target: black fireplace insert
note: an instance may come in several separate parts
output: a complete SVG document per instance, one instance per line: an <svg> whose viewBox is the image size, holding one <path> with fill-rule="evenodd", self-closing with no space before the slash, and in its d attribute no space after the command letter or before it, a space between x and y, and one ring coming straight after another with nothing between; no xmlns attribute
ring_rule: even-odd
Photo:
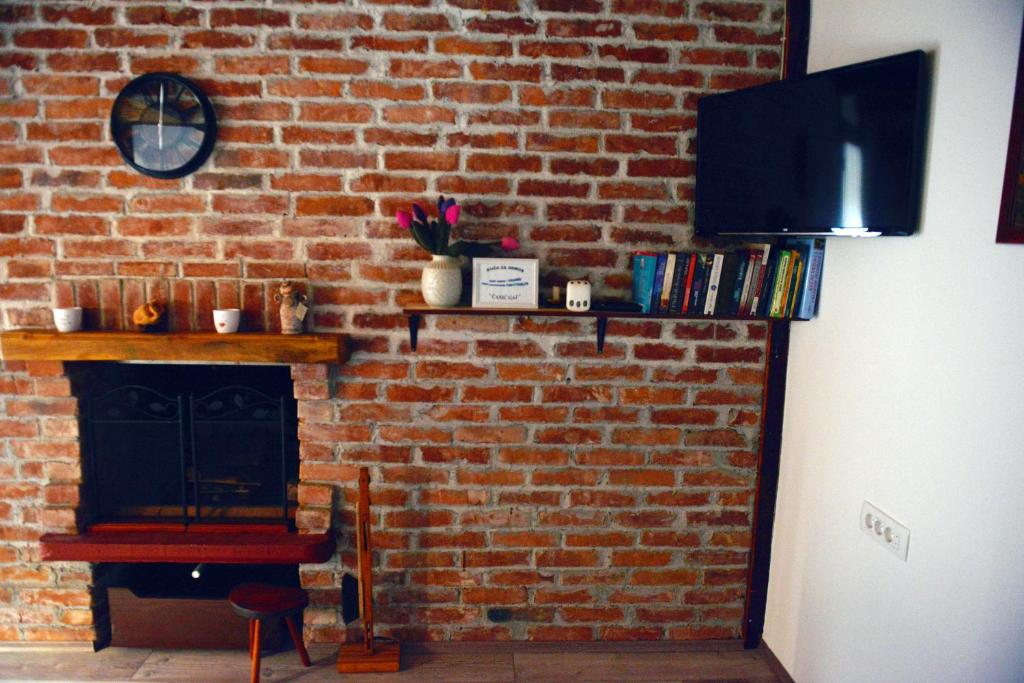
<svg viewBox="0 0 1024 683"><path fill-rule="evenodd" d="M137 363L81 363L69 368L73 390L79 401L85 484L85 503L93 522L174 522L183 524L261 522L293 526L298 474L297 410L288 366L159 364Z"/></svg>

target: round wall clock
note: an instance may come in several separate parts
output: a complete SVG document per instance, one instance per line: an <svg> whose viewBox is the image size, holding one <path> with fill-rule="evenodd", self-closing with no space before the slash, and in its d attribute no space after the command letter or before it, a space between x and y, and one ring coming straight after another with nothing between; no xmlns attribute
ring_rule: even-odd
<svg viewBox="0 0 1024 683"><path fill-rule="evenodd" d="M195 171L207 160L214 146L217 128L214 110L208 98L196 84L178 75L169 73L151 73L133 79L119 93L113 105L111 115L111 134L122 156L130 166L143 174L159 178L178 178Z"/></svg>

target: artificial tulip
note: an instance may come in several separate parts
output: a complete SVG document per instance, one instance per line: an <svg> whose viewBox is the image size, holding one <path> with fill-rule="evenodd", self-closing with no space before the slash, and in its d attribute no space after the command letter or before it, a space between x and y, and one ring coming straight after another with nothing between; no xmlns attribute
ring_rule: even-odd
<svg viewBox="0 0 1024 683"><path fill-rule="evenodd" d="M429 224L428 218L423 208L415 203L412 206L413 213L420 222L427 224Z"/></svg>
<svg viewBox="0 0 1024 683"><path fill-rule="evenodd" d="M457 224L461 211L461 207L456 204L453 204L447 208L444 214L445 221L450 225L453 226Z"/></svg>
<svg viewBox="0 0 1024 683"><path fill-rule="evenodd" d="M412 215L408 212L400 210L396 212L396 220L399 225L404 229L410 229L412 224Z"/></svg>

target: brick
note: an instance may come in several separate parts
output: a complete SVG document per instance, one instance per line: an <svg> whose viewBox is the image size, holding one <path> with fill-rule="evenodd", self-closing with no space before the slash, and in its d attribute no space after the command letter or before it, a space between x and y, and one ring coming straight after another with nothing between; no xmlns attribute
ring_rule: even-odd
<svg viewBox="0 0 1024 683"><path fill-rule="evenodd" d="M538 33L539 25L536 20L526 17L494 17L485 15L472 18L467 21L465 25L468 31L476 33L492 33L506 35L532 35Z"/></svg>
<svg viewBox="0 0 1024 683"><path fill-rule="evenodd" d="M635 572L629 582L631 585L652 586L696 585L698 576L696 571L688 569L670 569L666 570L640 570Z"/></svg>
<svg viewBox="0 0 1024 683"><path fill-rule="evenodd" d="M692 24L680 23L636 23L633 28L638 40L653 41L692 42L698 39L699 33L698 27Z"/></svg>
<svg viewBox="0 0 1024 683"><path fill-rule="evenodd" d="M96 44L101 47L118 48L130 47L135 48L149 48L166 47L169 41L167 33L159 33L136 31L118 28L95 29L94 36Z"/></svg>
<svg viewBox="0 0 1024 683"><path fill-rule="evenodd" d="M477 41L455 36L435 39L435 51L440 54L487 56L502 57L509 57L512 53L512 43L507 41Z"/></svg>
<svg viewBox="0 0 1024 683"><path fill-rule="evenodd" d="M569 20L553 19L546 22L546 34L553 37L599 37L603 38L620 36L622 32L622 25L620 21L614 20Z"/></svg>
<svg viewBox="0 0 1024 683"><path fill-rule="evenodd" d="M433 83L432 91L435 98L442 101L448 101L466 104L493 104L500 103L510 100L512 92L510 87L506 85L449 82Z"/></svg>
<svg viewBox="0 0 1024 683"><path fill-rule="evenodd" d="M87 46L88 32L78 29L34 29L14 32L13 43L16 47L50 49L83 48Z"/></svg>
<svg viewBox="0 0 1024 683"><path fill-rule="evenodd" d="M594 550L545 550L536 553L537 567L596 567L599 563L599 556Z"/></svg>

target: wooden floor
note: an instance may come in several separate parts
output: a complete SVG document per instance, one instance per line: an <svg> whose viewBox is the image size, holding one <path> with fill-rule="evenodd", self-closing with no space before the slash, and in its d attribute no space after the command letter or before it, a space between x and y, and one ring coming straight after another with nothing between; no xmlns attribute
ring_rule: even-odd
<svg viewBox="0 0 1024 683"><path fill-rule="evenodd" d="M265 656L261 671L262 681L290 682L341 681L348 683L391 683L395 681L425 683L504 683L627 682L631 683L696 682L764 683L781 681L768 665L768 656L759 651L727 650L701 650L650 643L591 644L584 647L509 643L492 646L447 644L439 649L403 652L401 673L393 674L339 675L335 670L336 646L314 645L309 648L313 666L304 670L293 650ZM244 651L161 650L108 648L96 653L78 650L35 651L17 650L0 651L0 680L58 681L86 681L239 682L248 680L249 662Z"/></svg>

